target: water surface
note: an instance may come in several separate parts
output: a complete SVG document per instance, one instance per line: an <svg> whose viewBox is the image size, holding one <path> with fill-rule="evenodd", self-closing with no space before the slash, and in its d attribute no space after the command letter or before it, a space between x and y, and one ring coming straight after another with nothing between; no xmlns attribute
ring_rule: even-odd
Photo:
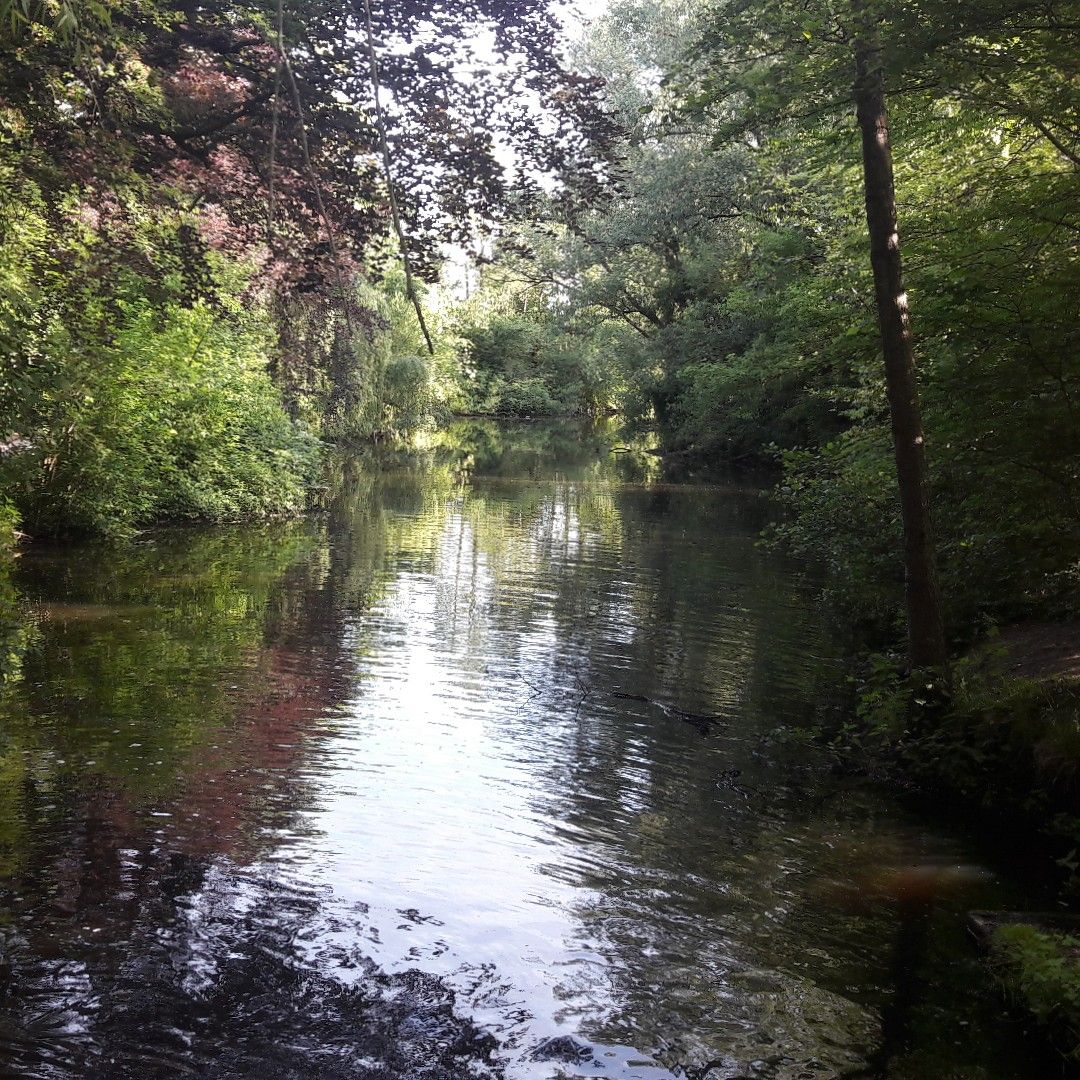
<svg viewBox="0 0 1080 1080"><path fill-rule="evenodd" d="M1045 1067L1001 1017L962 932L964 910L1024 900L968 839L922 820L897 794L841 775L799 732L824 710L840 708L844 671L812 580L755 542L770 510L762 490L743 481L663 483L655 456L613 452L605 436L575 427L464 425L442 435L426 450L345 464L342 489L325 515L286 526L150 534L134 545L31 549L17 569L21 619L7 634L8 685L0 701L0 1074L23 1077L398 1077L812 1078L846 1076L1038 1077Z"/></svg>

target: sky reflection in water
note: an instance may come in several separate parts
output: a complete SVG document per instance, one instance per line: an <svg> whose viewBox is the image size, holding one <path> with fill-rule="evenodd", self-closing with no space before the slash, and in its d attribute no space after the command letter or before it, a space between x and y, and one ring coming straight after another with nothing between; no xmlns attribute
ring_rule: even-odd
<svg viewBox="0 0 1080 1080"><path fill-rule="evenodd" d="M346 466L341 493L324 517L287 526L153 535L133 547L33 551L16 575L24 616L10 644L22 670L0 703L0 1073L31 1077L213 1075L403 1077L687 1076L711 1062L710 1078L858 1076L883 1038L880 1012L909 1045L902 1057L985 1067L984 1077L1035 1076L1006 1035L980 1027L974 965L956 937L957 911L1008 897L958 841L926 829L877 790L833 778L826 762L797 739L775 737L830 703L842 674L810 585L754 542L768 508L753 486L656 483L657 460L643 452L612 456L602 435L572 428L467 424L425 451ZM912 862L941 868L941 891L912 917L880 881ZM719 717L706 734L675 710ZM912 1003L889 1019L898 981Z"/></svg>

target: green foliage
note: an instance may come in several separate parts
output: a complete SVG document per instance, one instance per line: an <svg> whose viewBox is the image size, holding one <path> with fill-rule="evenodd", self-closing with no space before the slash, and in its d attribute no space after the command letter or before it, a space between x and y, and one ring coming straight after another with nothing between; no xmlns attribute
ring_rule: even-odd
<svg viewBox="0 0 1080 1080"><path fill-rule="evenodd" d="M876 427L851 429L841 437L812 450L788 450L782 454L784 473L776 494L786 513L769 531L766 537L827 574L830 596L850 625L864 634L876 632L884 641L902 632L898 599L903 580L896 553L901 536L899 512L894 493L894 475L887 433Z"/></svg>
<svg viewBox="0 0 1080 1080"><path fill-rule="evenodd" d="M378 393L382 406L379 433L389 432L399 436L410 435L429 426L458 407L460 392L460 355L464 345L457 334L452 315L439 288L417 287L434 347L434 354L429 352L412 303L407 297L403 273L396 270L366 292L367 302L380 312L384 321L385 357L378 384Z"/></svg>
<svg viewBox="0 0 1080 1080"><path fill-rule="evenodd" d="M0 0L0 44L14 44L31 35L38 35L68 43L86 30L106 27L110 21L114 0L7 0Z"/></svg>
<svg viewBox="0 0 1080 1080"><path fill-rule="evenodd" d="M548 416L557 414L560 408L542 379L534 377L515 381L504 386L493 411L514 416Z"/></svg>
<svg viewBox="0 0 1080 1080"><path fill-rule="evenodd" d="M595 415L605 411L611 396L611 367L590 353L580 337L563 323L559 311L547 305L542 297L523 303L509 296L510 288L493 274L482 295L456 310L463 347L461 386L464 395L458 411L482 414L528 417L546 416Z"/></svg>
<svg viewBox="0 0 1080 1080"><path fill-rule="evenodd" d="M446 355L429 363L419 357L414 315L393 279L380 289L358 284L351 328L339 307L308 293L274 304L251 268L235 257L191 244L200 219L174 221L141 205L137 186L121 191L137 231L118 237L99 223L84 191L73 188L54 201L12 167L5 174L13 183L0 212L0 415L4 416L0 480L31 534L106 533L120 536L159 519L231 520L294 514L303 509L319 468L319 433L338 440L415 430L440 406L436 374Z"/></svg>
<svg viewBox="0 0 1080 1080"><path fill-rule="evenodd" d="M0 459L0 476L29 533L125 532L164 517L220 520L294 513L301 508L318 459L316 442L285 415L266 370L266 358L274 344L274 329L263 306L246 296L247 278L226 262L208 265L216 283L210 301L185 301L182 278L169 264L170 225L148 216L143 225L151 257L165 260L160 277L123 263L111 266L108 239L84 224L78 192L67 197L67 219L51 217L32 184L24 184L21 213L9 209L2 223L5 241L0 258L0 338L4 378L1 393L6 438L15 448Z"/></svg>
<svg viewBox="0 0 1080 1080"><path fill-rule="evenodd" d="M704 5L624 1L614 5L582 49L587 63L608 80L610 105L627 128L623 182L609 204L566 225L556 210L505 237L489 275L502 301L471 336L479 399L492 409L509 383L557 370L559 350L606 373L607 396L629 418L658 424L667 447L700 458L779 463L784 516L771 538L827 574L827 592L872 648L890 648L903 633L899 506L866 240L858 135L851 118L852 40L873 22L888 80L900 223L915 336L946 618L952 638L967 641L982 622L1077 612L1080 536L1080 429L1074 410L1080 387L1080 251L1075 238L1080 189L1074 118L1079 106L1067 59L1076 23L1002 3L982 9L755 0ZM556 401L572 378L546 382Z"/></svg>
<svg viewBox="0 0 1080 1080"><path fill-rule="evenodd" d="M18 605L18 595L10 576L13 552L18 535L19 516L13 505L5 499L0 498L0 694L4 685L16 681L21 675L23 657L31 636L31 631L21 616Z"/></svg>
<svg viewBox="0 0 1080 1080"><path fill-rule="evenodd" d="M927 767L941 774L949 786L991 808L995 800L1006 800L1053 829L1055 812L1076 812L1080 759L1080 689L1066 681L1042 681L1008 677L972 658L958 665L954 703L940 729L927 735L919 752Z"/></svg>
<svg viewBox="0 0 1080 1080"><path fill-rule="evenodd" d="M331 441L353 443L376 437L408 435L428 425L435 416L445 411L456 388L456 350L460 347L450 328L443 325L437 312L429 310L425 318L434 329L436 353L430 357L412 305L405 295L403 276L397 272L377 285L355 281L350 305L351 317L319 295L299 293L280 300L276 311L280 333L273 360L274 378L282 388L288 412Z"/></svg>
<svg viewBox="0 0 1080 1080"><path fill-rule="evenodd" d="M412 431L422 426L431 415L433 404L432 372L430 366L424 358L418 355L411 354L392 358L385 369L382 394L387 408L391 415L394 428L400 431Z"/></svg>
<svg viewBox="0 0 1080 1080"><path fill-rule="evenodd" d="M10 556L16 542L20 520L17 510L7 499L0 498L0 564Z"/></svg>
<svg viewBox="0 0 1080 1080"><path fill-rule="evenodd" d="M1080 1061L1080 940L1065 934L1047 932L1027 924L1009 924L997 928L991 938L991 961L998 977L1011 998L1034 1017L1056 1037L1065 1056Z"/></svg>
<svg viewBox="0 0 1080 1080"><path fill-rule="evenodd" d="M845 758L870 772L897 768L923 788L944 798L953 811L961 809L992 821L997 827L1035 831L1072 877L1064 883L1070 893L1080 887L1074 853L1080 849L1080 686L1068 679L1022 678L1010 673L1011 654L993 632L978 647L954 662L949 693L942 694L933 682L906 673L904 657L898 653L883 653L862 657L853 681L856 697L854 716L832 735L834 746Z"/></svg>

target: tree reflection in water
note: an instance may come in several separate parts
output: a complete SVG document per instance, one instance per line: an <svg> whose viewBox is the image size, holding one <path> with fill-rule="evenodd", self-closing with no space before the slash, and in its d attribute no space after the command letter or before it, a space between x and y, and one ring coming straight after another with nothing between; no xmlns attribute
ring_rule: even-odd
<svg viewBox="0 0 1080 1080"><path fill-rule="evenodd" d="M759 490L741 480L672 482L644 444L612 456L604 431L472 423L434 437L424 449L344 462L325 512L304 522L251 529L163 532L129 546L29 552L16 575L22 614L0 709L0 1072L43 1077L166 1075L412 1077L602 1075L626 1078L765 1076L843 1075L868 1068L892 994L889 944L903 924L890 897L874 896L857 910L829 899L833 888L878 863L961 858L962 844L928 829L882 791L838 778L792 731L833 698L841 675L812 586L755 542L769 509ZM970 1023L977 983L953 932L961 906L988 906L1001 885L975 879L927 908L916 999L906 1002L901 1056L978 1065L987 1077L1035 1076L998 1024ZM718 724L689 725L678 711L718 716Z"/></svg>

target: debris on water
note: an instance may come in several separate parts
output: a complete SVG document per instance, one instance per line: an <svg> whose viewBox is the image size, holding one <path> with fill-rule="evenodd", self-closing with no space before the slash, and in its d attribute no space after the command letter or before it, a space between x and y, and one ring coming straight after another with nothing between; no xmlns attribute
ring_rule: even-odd
<svg viewBox="0 0 1080 1080"><path fill-rule="evenodd" d="M704 734L709 733L713 727L723 723L723 717L717 714L703 714L685 710L669 703L650 698L646 695L612 691L611 696L623 700L635 701L653 705L666 715L679 719L695 727Z"/></svg>
<svg viewBox="0 0 1080 1080"><path fill-rule="evenodd" d="M737 767L721 771L716 777L715 786L722 790L733 790L745 799L750 799L751 792L739 782L742 770Z"/></svg>

